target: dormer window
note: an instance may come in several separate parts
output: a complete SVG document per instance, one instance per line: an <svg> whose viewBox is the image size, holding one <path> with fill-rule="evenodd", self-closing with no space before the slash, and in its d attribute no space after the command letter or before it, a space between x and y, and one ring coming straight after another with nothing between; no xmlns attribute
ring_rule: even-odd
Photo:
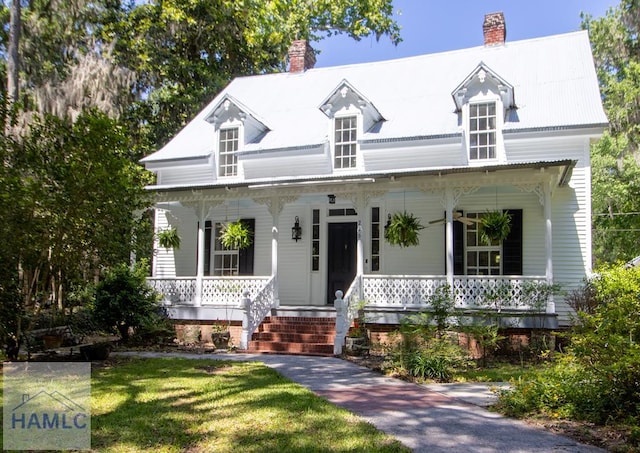
<svg viewBox="0 0 640 453"><path fill-rule="evenodd" d="M237 176L239 140L239 128L233 128L221 129L219 132L219 176L224 177Z"/></svg>
<svg viewBox="0 0 640 453"><path fill-rule="evenodd" d="M483 160L496 159L497 156L496 151L496 102L489 102L487 103L477 103L469 105L469 160Z"/></svg>
<svg viewBox="0 0 640 453"><path fill-rule="evenodd" d="M350 116L335 118L335 140L334 145L335 149L334 164L334 168L341 169L355 168L357 159L357 116Z"/></svg>

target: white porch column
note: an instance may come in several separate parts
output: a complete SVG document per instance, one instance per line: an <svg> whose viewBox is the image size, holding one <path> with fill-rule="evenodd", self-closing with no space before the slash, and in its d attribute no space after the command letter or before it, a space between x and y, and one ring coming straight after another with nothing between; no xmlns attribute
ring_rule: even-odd
<svg viewBox="0 0 640 453"><path fill-rule="evenodd" d="M274 281L274 307L278 308L280 304L279 297L278 269L278 245L279 233L278 229L279 221L279 212L272 214L273 218L272 237L272 274Z"/></svg>
<svg viewBox="0 0 640 453"><path fill-rule="evenodd" d="M447 283L453 292L454 266L454 256L453 219L454 199L453 190L448 187L445 191L446 231L445 235L446 251L446 275Z"/></svg>
<svg viewBox="0 0 640 453"><path fill-rule="evenodd" d="M545 272L547 283L552 286L553 282L553 258L552 219L551 188L551 181L547 181L543 184L544 206L545 228L545 241L546 263L546 272ZM555 303L553 295L550 295L546 307L546 313L550 314L554 314L556 310Z"/></svg>
<svg viewBox="0 0 640 453"><path fill-rule="evenodd" d="M205 230L206 214L204 204L202 202L197 213L198 221L198 232L197 245L198 243L197 258L196 283L195 306L199 307L202 303L204 270L205 256Z"/></svg>
<svg viewBox="0 0 640 453"><path fill-rule="evenodd" d="M364 273L364 255L363 234L363 230L362 221L358 221L357 232L357 265L356 278L360 279L358 299L361 300L363 299L362 277Z"/></svg>

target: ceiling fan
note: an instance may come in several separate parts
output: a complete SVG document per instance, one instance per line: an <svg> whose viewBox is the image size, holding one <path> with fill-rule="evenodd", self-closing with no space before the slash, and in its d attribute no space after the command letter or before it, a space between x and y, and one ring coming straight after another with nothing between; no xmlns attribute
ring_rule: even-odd
<svg viewBox="0 0 640 453"><path fill-rule="evenodd" d="M465 217L461 211L453 211L453 220L458 221L466 225L471 225L474 223L481 223L481 218L475 218ZM429 224L445 223L446 218L442 218L430 221L429 220Z"/></svg>

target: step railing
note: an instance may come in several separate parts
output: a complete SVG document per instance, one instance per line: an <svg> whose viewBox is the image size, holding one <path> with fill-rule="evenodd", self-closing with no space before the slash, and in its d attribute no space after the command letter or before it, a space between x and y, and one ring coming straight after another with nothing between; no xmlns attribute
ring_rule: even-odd
<svg viewBox="0 0 640 453"><path fill-rule="evenodd" d="M338 355L342 354L342 350L345 343L345 339L351 323L355 317L354 308L356 307L357 299L362 295L362 276L355 277L345 295L341 290L336 291L334 305L336 312L336 318L334 346L334 355Z"/></svg>
<svg viewBox="0 0 640 453"><path fill-rule="evenodd" d="M243 311L242 332L240 342L240 348L245 350L248 348L249 342L253 334L275 305L275 278L273 275L263 288L252 299L248 290L244 291L240 306Z"/></svg>

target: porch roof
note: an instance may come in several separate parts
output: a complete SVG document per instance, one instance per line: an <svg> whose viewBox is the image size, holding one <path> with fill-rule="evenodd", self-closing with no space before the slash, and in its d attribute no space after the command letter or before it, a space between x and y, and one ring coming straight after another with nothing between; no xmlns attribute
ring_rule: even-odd
<svg viewBox="0 0 640 453"><path fill-rule="evenodd" d="M452 167L403 169L373 172L363 172L338 175L334 174L315 176L272 178L262 178L249 181L233 182L214 182L207 184L150 185L146 187L147 190L163 192L190 190L245 188L253 189L287 187L297 187L306 186L311 187L332 184L367 183L374 182L378 179L391 179L404 177L436 176L438 177L457 174L484 174L516 170L539 170L553 168L558 172L557 186L563 186L568 183L572 171L577 162L576 160L564 159L565 160L524 162L477 167L461 166Z"/></svg>

